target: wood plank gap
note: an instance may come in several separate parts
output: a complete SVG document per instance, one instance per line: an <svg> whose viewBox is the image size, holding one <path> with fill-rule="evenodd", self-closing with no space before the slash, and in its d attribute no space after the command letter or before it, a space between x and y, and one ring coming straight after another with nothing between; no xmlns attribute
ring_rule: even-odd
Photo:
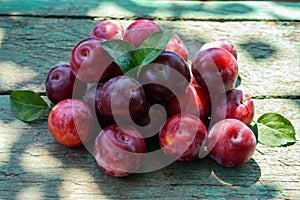
<svg viewBox="0 0 300 200"><path fill-rule="evenodd" d="M196 18L174 17L161 17L141 16L119 17L114 17L110 16L104 17L93 16L75 15L47 15L27 14L0 14L0 17L20 17L37 18L41 18L50 19L48 18L57 19L73 19L80 20L80 19L84 20L89 19L95 21L99 21L108 19L119 20L128 20L147 19L151 20L168 21L195 21L206 22L204 21L213 22L253 22L251 21L256 22L262 21L269 22L300 22L300 19L275 19L277 20L272 19L252 18L251 19L239 18L234 19L220 18Z"/></svg>
<svg viewBox="0 0 300 200"><path fill-rule="evenodd" d="M253 99L300 99L300 95L260 95L258 96L252 96Z"/></svg>

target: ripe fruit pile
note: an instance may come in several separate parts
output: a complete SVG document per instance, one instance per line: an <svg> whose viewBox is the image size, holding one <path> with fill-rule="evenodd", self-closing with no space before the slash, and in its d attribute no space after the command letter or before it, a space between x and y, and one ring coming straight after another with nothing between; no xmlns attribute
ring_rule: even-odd
<svg viewBox="0 0 300 200"><path fill-rule="evenodd" d="M136 171L142 164L146 153L150 151L148 147L154 143L159 144L165 155L179 161L192 161L200 155L208 154L221 165L235 167L243 164L248 161L254 152L256 144L255 136L249 127L254 115L254 106L252 100L240 90L234 88L238 75L237 53L233 44L228 39L218 40L203 45L198 54L193 58L191 67L187 62L188 58L188 50L178 35L174 35L167 44L163 51L151 62L143 66L136 77L124 73L113 57L101 46L102 42L115 39L127 41L137 48L154 32L161 31L160 27L151 20L138 20L132 23L125 31L119 22L107 20L96 25L91 32L89 38L80 41L74 48L71 54L70 65L59 65L50 70L46 80L46 93L49 99L55 104L50 113L48 119L49 130L55 139L61 144L72 147L79 146L92 141L94 145L94 155L98 164L105 172L114 176L125 176ZM100 124L101 129L93 128ZM160 109L155 109L158 104Z"/></svg>

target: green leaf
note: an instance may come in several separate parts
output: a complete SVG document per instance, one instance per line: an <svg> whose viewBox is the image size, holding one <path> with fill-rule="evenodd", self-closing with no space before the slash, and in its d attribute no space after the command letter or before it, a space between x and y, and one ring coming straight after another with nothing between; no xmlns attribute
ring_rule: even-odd
<svg viewBox="0 0 300 200"><path fill-rule="evenodd" d="M110 40L99 43L114 59L115 62L119 65L121 69L124 74L136 67L139 67L138 71L144 65L148 64L158 57L165 47L169 41L174 35L176 31L158 31L151 34L146 38L142 44L137 49L129 43L125 41L116 39L117 40Z"/></svg>
<svg viewBox="0 0 300 200"><path fill-rule="evenodd" d="M253 132L255 136L257 142L258 140L258 126L256 122L254 125L251 125L249 126L250 128Z"/></svg>
<svg viewBox="0 0 300 200"><path fill-rule="evenodd" d="M11 93L10 98L10 103L11 109L14 115L19 119L27 122L32 121L39 118L40 117L44 114L47 108L49 108L48 104L36 93L32 91L24 90L19 90Z"/></svg>
<svg viewBox="0 0 300 200"><path fill-rule="evenodd" d="M281 115L277 113L266 113L259 117L259 118L255 126L257 126L258 142L265 145L273 147L285 146L293 144L297 141L295 136L296 134L293 126L290 121Z"/></svg>
<svg viewBox="0 0 300 200"><path fill-rule="evenodd" d="M136 48L129 43L125 41L117 39L113 40L110 40L102 42L100 44L114 59L114 61L118 64L124 74L130 70L135 67L134 63L133 62L133 56L135 53Z"/></svg>
<svg viewBox="0 0 300 200"><path fill-rule="evenodd" d="M171 38L175 35L175 31L167 30L169 31L160 31L154 32L148 36L148 38L144 40L144 41L138 48L135 52L134 57L134 63L135 65L140 67L144 65L148 64L158 57L165 47Z"/></svg>

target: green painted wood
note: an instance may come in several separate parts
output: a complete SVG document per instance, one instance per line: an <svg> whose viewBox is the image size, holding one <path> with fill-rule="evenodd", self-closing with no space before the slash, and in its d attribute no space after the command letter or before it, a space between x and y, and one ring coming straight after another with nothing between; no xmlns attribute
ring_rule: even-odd
<svg viewBox="0 0 300 200"><path fill-rule="evenodd" d="M9 108L9 96L0 94L0 113L0 199L119 199L220 199L224 198L235 199L296 199L300 197L299 169L300 157L300 144L299 140L295 145L285 148L272 148L259 145L252 159L242 167L231 169L221 167L208 158L188 163L176 162L165 168L151 173L135 174L125 178L114 178L103 173L98 167L93 157L83 148L68 148L56 143L47 130L47 117L27 124L15 119ZM263 100L255 100L256 110L256 119L261 113L272 111L278 112L284 115L292 121L298 134L300 133L300 100L275 99L265 99Z"/></svg>
<svg viewBox="0 0 300 200"><path fill-rule="evenodd" d="M66 16L112 18L131 18L144 17L166 19L179 19L202 20L287 20L300 20L299 15L300 3L294 2L235 2L237 1L220 2L184 1L183 0L175 1L165 0L167 1L153 0L129 0L125 1L111 0L84 0L80 1L76 0L57 0L43 1L21 0L2 0L0 3L0 14L5 15L27 15L50 16Z"/></svg>
<svg viewBox="0 0 300 200"><path fill-rule="evenodd" d="M155 21L164 29L175 29L183 39L189 51L189 64L203 43L221 38L227 38L234 42L238 51L238 56L239 72L241 79L241 84L240 88L254 96L299 96L300 87L299 76L300 78L299 61L300 43L299 36L300 23L294 22L223 22L163 21ZM72 49L80 40L88 37L89 33L92 28L98 21L83 19L54 19L19 17L1 17L0 26L0 93L7 94L16 89L29 89L39 92L45 92L44 82L48 72L54 65L61 63L68 63ZM133 21L127 20L120 20L125 28Z"/></svg>

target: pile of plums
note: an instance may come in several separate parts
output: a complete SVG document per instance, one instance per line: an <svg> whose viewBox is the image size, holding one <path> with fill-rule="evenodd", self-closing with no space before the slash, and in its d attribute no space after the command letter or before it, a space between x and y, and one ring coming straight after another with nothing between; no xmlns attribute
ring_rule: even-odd
<svg viewBox="0 0 300 200"><path fill-rule="evenodd" d="M190 67L188 63L188 52L186 46L177 34L172 37L161 54L150 63L143 66L136 77L125 74L111 56L100 44L104 41L116 39L127 41L137 48L151 33L162 30L157 24L150 20L140 19L130 24L125 31L119 22L110 20L101 21L92 30L88 38L81 41L73 48L70 58L70 64L63 64L56 66L49 71L46 81L46 93L50 101L55 104L50 113L48 119L49 130L57 142L70 147L80 146L89 142L93 143L95 159L100 167L107 173L114 176L125 176L136 171L142 165L145 154L153 150L148 146L157 145L163 151L166 156L182 162L187 162L208 155L221 165L229 167L235 167L243 164L248 161L254 152L256 144L255 136L249 127L254 115L254 105L250 97L241 90L235 89L235 85L238 75L237 53L233 44L227 39L216 40L203 45L197 55L193 59Z"/></svg>

